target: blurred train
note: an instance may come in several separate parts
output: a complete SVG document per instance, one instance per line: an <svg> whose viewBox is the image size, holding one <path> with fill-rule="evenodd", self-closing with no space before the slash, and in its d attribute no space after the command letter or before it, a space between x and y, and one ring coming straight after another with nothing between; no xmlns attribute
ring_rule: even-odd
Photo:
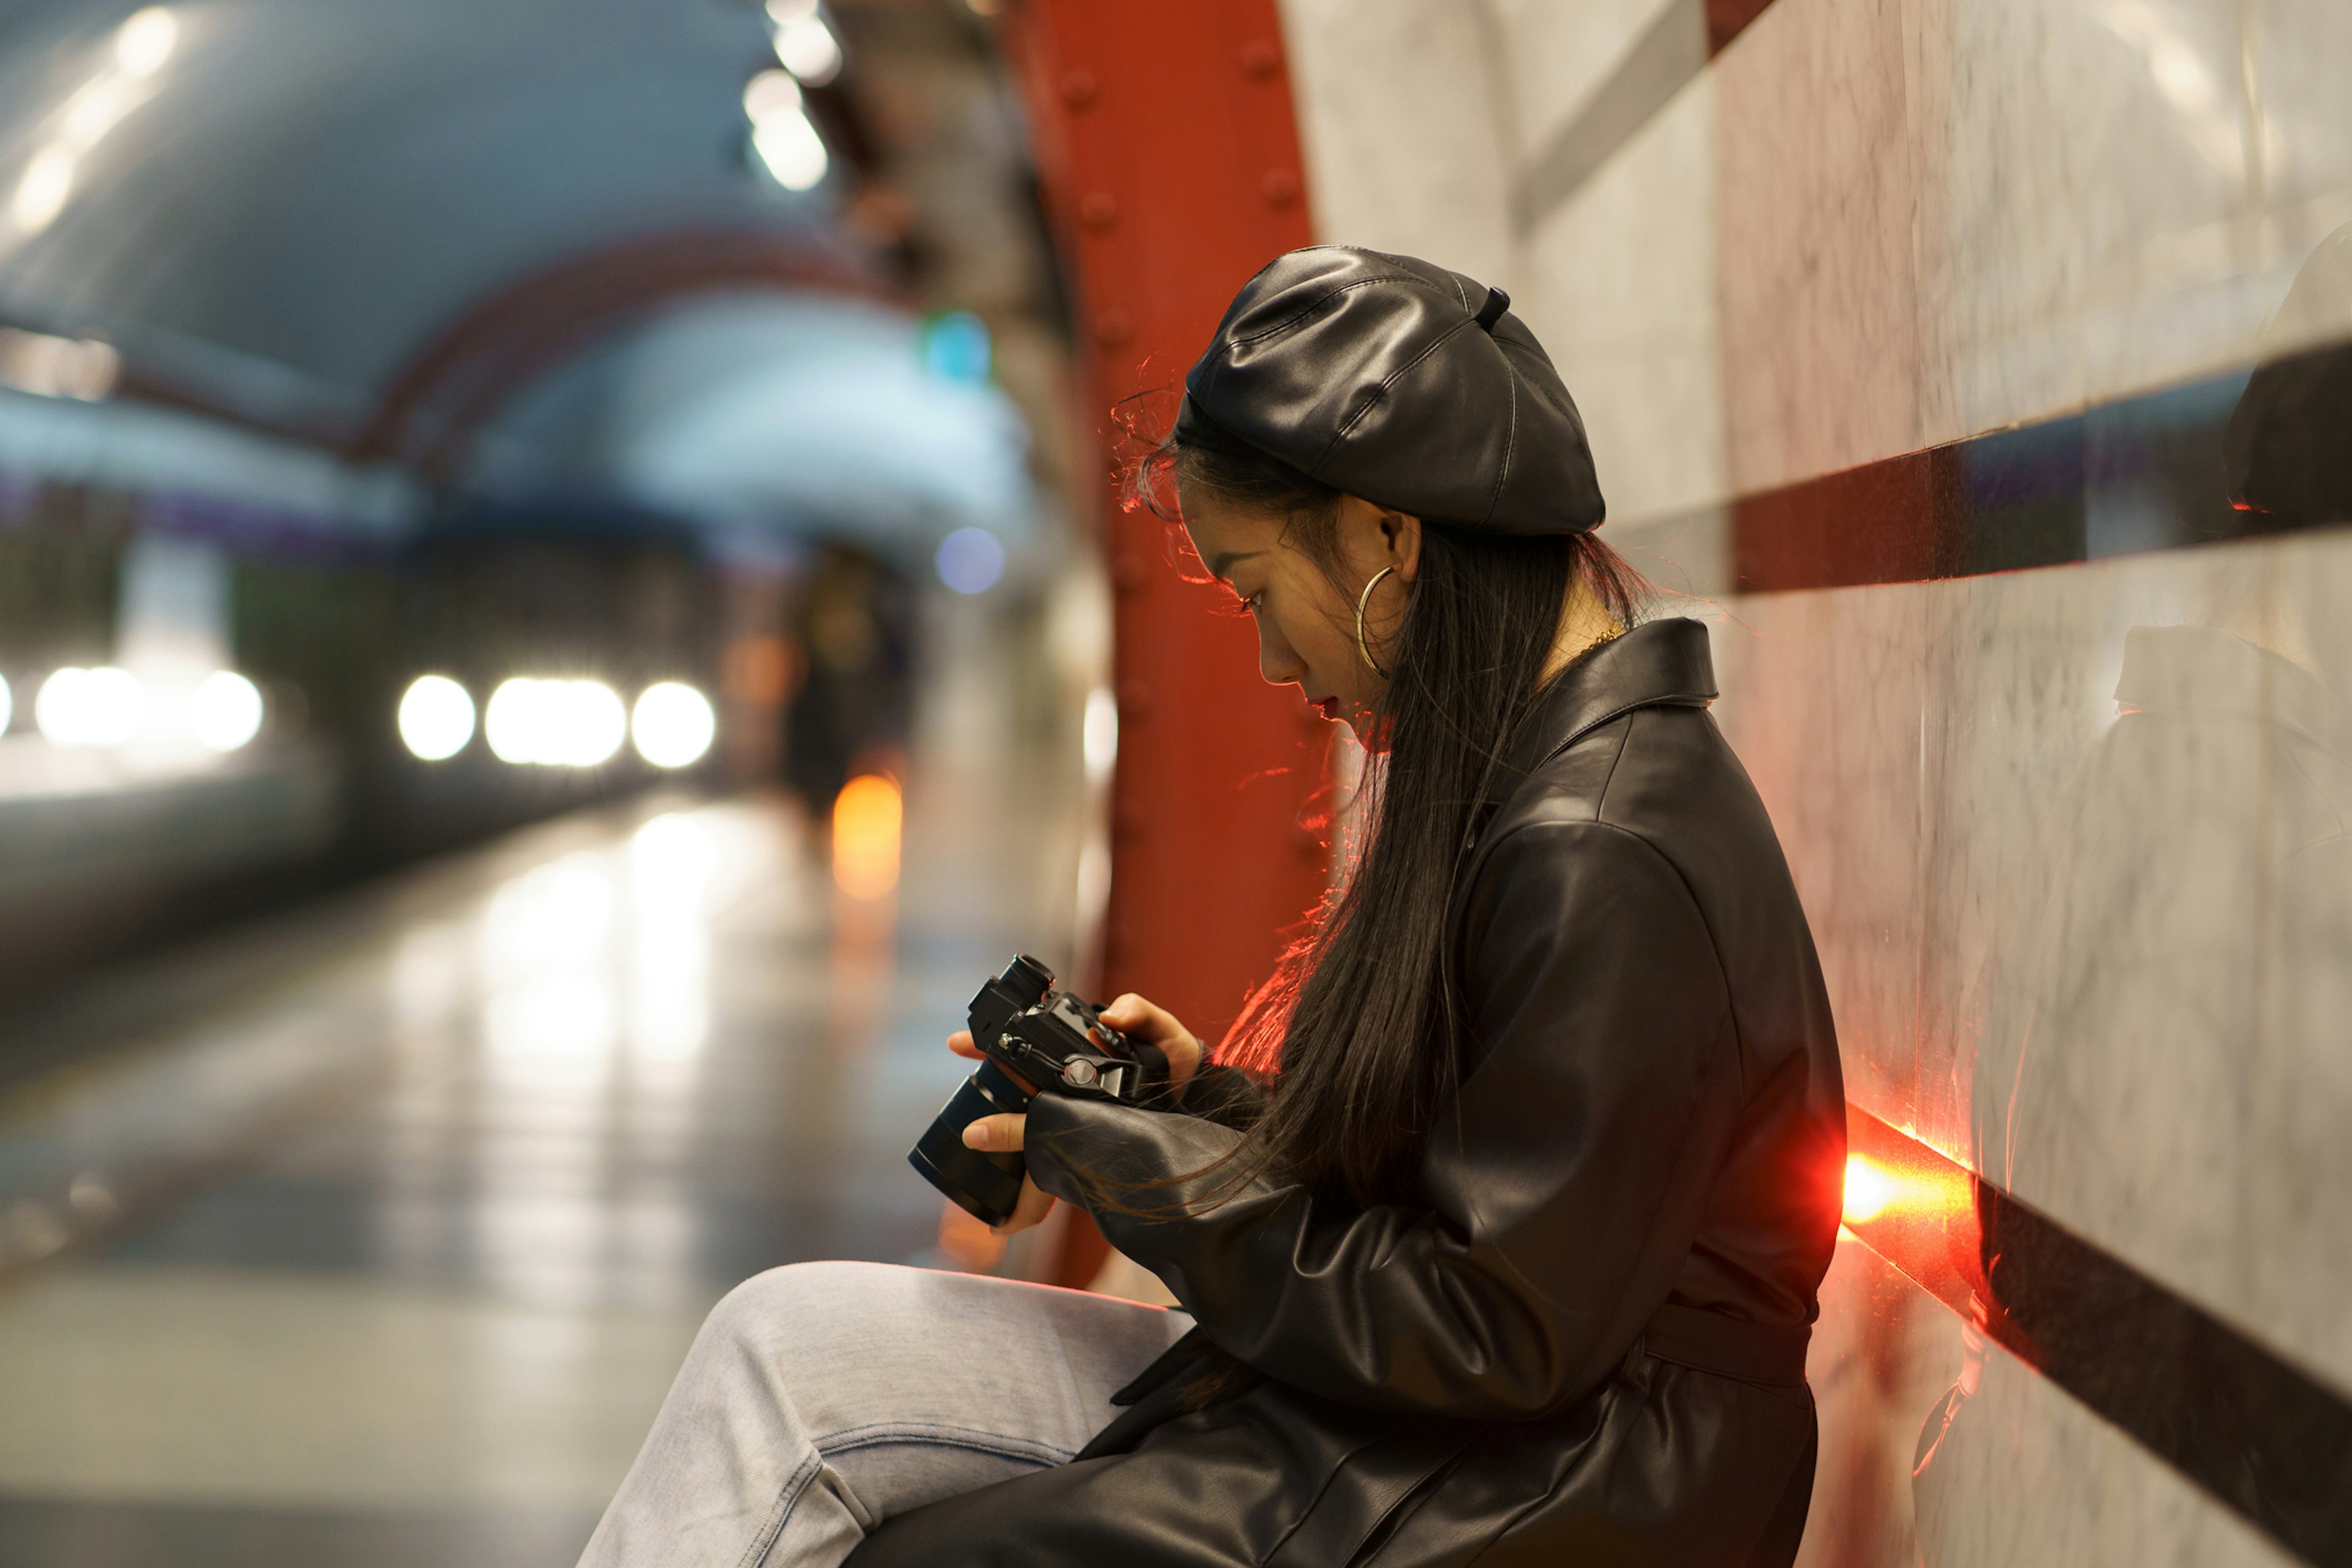
<svg viewBox="0 0 2352 1568"><path fill-rule="evenodd" d="M0 668L9 707L0 753L0 993L21 994L60 968L110 948L353 877L667 775L693 781L753 777L772 767L794 657L784 633L787 573L727 569L686 531L598 516L436 511L390 530L341 518L294 520L248 505L46 483L0 491Z"/></svg>

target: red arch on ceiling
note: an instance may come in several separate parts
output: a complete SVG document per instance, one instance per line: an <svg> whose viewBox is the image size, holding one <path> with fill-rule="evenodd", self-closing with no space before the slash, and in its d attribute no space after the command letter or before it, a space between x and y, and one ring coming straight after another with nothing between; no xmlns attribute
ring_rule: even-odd
<svg viewBox="0 0 2352 1568"><path fill-rule="evenodd" d="M734 232L677 234L631 240L528 274L478 302L439 331L390 380L370 416L344 447L353 459L398 462L437 482L452 481L463 472L475 438L509 397L552 366L663 305L694 295L740 290L824 291L894 303L904 302L869 273L836 253L789 236Z"/></svg>

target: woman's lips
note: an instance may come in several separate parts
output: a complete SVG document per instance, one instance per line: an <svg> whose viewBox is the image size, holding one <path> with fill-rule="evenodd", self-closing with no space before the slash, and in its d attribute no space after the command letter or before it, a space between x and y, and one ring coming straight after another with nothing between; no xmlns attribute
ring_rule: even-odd
<svg viewBox="0 0 2352 1568"><path fill-rule="evenodd" d="M1339 715L1339 700L1336 697L1329 697L1311 701L1309 705L1327 721L1336 721Z"/></svg>

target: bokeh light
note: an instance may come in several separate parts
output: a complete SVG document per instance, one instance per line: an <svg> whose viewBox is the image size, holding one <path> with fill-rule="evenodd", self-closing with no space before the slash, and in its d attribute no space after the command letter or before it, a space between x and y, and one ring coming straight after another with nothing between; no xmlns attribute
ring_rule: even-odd
<svg viewBox="0 0 2352 1568"><path fill-rule="evenodd" d="M833 814L833 858L835 885L852 899L877 899L892 891L899 877L903 802L898 785L887 776L869 774L851 779L835 799Z"/></svg>
<svg viewBox="0 0 2352 1568"><path fill-rule="evenodd" d="M755 125L751 141L762 163L779 184L796 193L810 190L823 181L829 165L829 155L821 136L803 113L775 114Z"/></svg>
<svg viewBox="0 0 2352 1568"><path fill-rule="evenodd" d="M38 395L96 402L110 396L120 378L120 354L111 345L96 340L78 340L0 327L0 383L16 390Z"/></svg>
<svg viewBox="0 0 2352 1568"><path fill-rule="evenodd" d="M74 157L67 148L53 145L40 150L28 162L17 185L11 205L11 215L17 228L27 234L36 234L48 227L61 213L72 195L76 175Z"/></svg>
<svg viewBox="0 0 2352 1568"><path fill-rule="evenodd" d="M787 71L769 68L755 75L745 89L741 104L747 118L755 126L782 115L803 113L803 98L797 79Z"/></svg>
<svg viewBox="0 0 2352 1568"><path fill-rule="evenodd" d="M169 6L155 5L138 11L122 24L115 37L115 59L122 70L133 77L152 76L168 61L179 44L180 24Z"/></svg>
<svg viewBox="0 0 2352 1568"><path fill-rule="evenodd" d="M540 679L519 678L508 679L494 690L484 715L484 733L494 754L509 763L593 768L608 761L620 748L628 734L627 714L617 694L604 683L590 679Z"/></svg>
<svg viewBox="0 0 2352 1568"><path fill-rule="evenodd" d="M655 766L669 769L688 767L707 754L715 738L716 716L709 700L693 686L667 680L648 687L639 697L632 712L631 731L639 755Z"/></svg>
<svg viewBox="0 0 2352 1568"><path fill-rule="evenodd" d="M1852 1154L1847 1161L1843 1191L1843 1219L1848 1223L1866 1223L1879 1216L1895 1197L1896 1184L1891 1173L1863 1154Z"/></svg>
<svg viewBox="0 0 2352 1568"><path fill-rule="evenodd" d="M773 45L778 58L796 78L814 87L830 82L840 71L844 57L838 41L820 14L815 0L771 0L768 8L775 27Z"/></svg>
<svg viewBox="0 0 2352 1568"><path fill-rule="evenodd" d="M476 722L476 709L469 693L455 680L437 675L425 675L415 679L405 691L398 710L398 728L404 745L420 761L441 761L455 755L471 741Z"/></svg>
<svg viewBox="0 0 2352 1568"><path fill-rule="evenodd" d="M752 127L752 146L763 167L784 187L797 192L812 189L824 178L830 157L822 137L807 116L799 80L790 70L768 69L756 74L746 86L740 103Z"/></svg>
<svg viewBox="0 0 2352 1568"><path fill-rule="evenodd" d="M102 76L85 86L68 102L60 128L60 143L85 150L99 142L129 112L136 101L131 84L119 76Z"/></svg>
<svg viewBox="0 0 2352 1568"><path fill-rule="evenodd" d="M217 670L207 676L192 693L188 712L190 726L200 744L215 752L231 752L249 743L260 731L266 710L261 692L250 679L236 671Z"/></svg>
<svg viewBox="0 0 2352 1568"><path fill-rule="evenodd" d="M985 323L973 312L948 311L931 320L924 328L920 345L925 370L942 380L967 384L984 384L989 380L992 364L992 340Z"/></svg>
<svg viewBox="0 0 2352 1568"><path fill-rule="evenodd" d="M1086 776L1091 784L1108 784L1115 769L1118 746L1119 722L1116 700L1110 689L1097 687L1090 691L1085 704L1082 725L1082 755Z"/></svg>
<svg viewBox="0 0 2352 1568"><path fill-rule="evenodd" d="M12 689L5 677L0 677L0 732L5 732L12 722L14 712L14 700Z"/></svg>
<svg viewBox="0 0 2352 1568"><path fill-rule="evenodd" d="M986 591L1000 580L1005 568L1005 554L1003 546L994 534L981 527L965 527L950 533L939 545L934 561L940 579L950 588L962 595L976 595Z"/></svg>
<svg viewBox="0 0 2352 1568"><path fill-rule="evenodd" d="M145 715L145 695L138 679L127 671L113 668L84 668L69 667L54 671L44 682L35 700L35 719L39 731L52 744L69 747L115 746L126 743L140 732Z"/></svg>

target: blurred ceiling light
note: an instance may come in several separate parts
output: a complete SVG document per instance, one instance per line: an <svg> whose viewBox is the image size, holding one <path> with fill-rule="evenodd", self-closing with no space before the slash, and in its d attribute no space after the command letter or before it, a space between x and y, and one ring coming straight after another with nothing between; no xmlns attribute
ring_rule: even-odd
<svg viewBox="0 0 2352 1568"><path fill-rule="evenodd" d="M248 678L232 670L216 670L201 680L190 699L189 723L199 742L210 751L224 753L238 750L251 742L260 731L265 711L261 692Z"/></svg>
<svg viewBox="0 0 2352 1568"><path fill-rule="evenodd" d="M2223 176L2242 175L2244 171L2243 129L2236 107L2224 102L2219 74L2181 31L2177 21L2147 0L2101 0L2093 12L2111 33L2143 54L2153 85L2176 113L2180 132Z"/></svg>
<svg viewBox="0 0 2352 1568"><path fill-rule="evenodd" d="M635 747L646 762L665 769L684 768L700 760L709 751L715 738L716 718L710 702L696 689L681 682L667 681L649 686L638 698L633 711L631 727Z"/></svg>
<svg viewBox="0 0 2352 1568"><path fill-rule="evenodd" d="M938 547L934 562L940 579L950 588L962 595L976 595L986 591L1001 579L1006 562L1003 545L992 532L980 527L965 527L949 534Z"/></svg>
<svg viewBox="0 0 2352 1568"><path fill-rule="evenodd" d="M854 899L876 899L890 892L899 877L903 802L898 784L885 776L869 774L851 779L835 798L833 815L833 860L836 886Z"/></svg>
<svg viewBox="0 0 2352 1568"><path fill-rule="evenodd" d="M35 700L35 719L39 731L52 744L63 747L114 746L127 743L141 731L145 710L144 693L137 679L125 670L113 668L84 668L69 667L54 671L44 682Z"/></svg>
<svg viewBox="0 0 2352 1568"><path fill-rule="evenodd" d="M10 205L16 227L26 236L43 232L57 220L72 196L77 182L77 163L152 90L138 85L162 68L178 47L181 25L168 6L149 6L128 18L115 33L112 64L94 76L67 100L55 139L32 154L19 180Z"/></svg>
<svg viewBox="0 0 2352 1568"><path fill-rule="evenodd" d="M745 89L742 103L746 116L755 127L782 113L797 115L803 112L803 99L798 81L789 71L772 68L756 74Z"/></svg>
<svg viewBox="0 0 2352 1568"><path fill-rule="evenodd" d="M830 28L812 5L806 12L789 20L779 19L773 40L777 58L798 79L811 86L823 86L836 78L844 62L842 48Z"/></svg>
<svg viewBox="0 0 2352 1568"><path fill-rule="evenodd" d="M829 155L822 138L803 113L775 114L755 125L752 142L763 164L782 186L795 192L811 190L823 180L829 165Z"/></svg>
<svg viewBox="0 0 2352 1568"><path fill-rule="evenodd" d="M17 228L27 235L47 229L63 210L72 193L75 176L74 156L65 146L53 144L37 152L28 163L17 186L11 205L11 215Z"/></svg>
<svg viewBox="0 0 2352 1568"><path fill-rule="evenodd" d="M484 716L484 732L494 754L509 763L592 768L605 763L618 751L627 735L627 714L617 694L602 682L587 679L539 679L517 678L503 682L492 694Z"/></svg>
<svg viewBox="0 0 2352 1568"><path fill-rule="evenodd" d="M106 343L91 340L77 340L9 329L0 329L0 385L39 395L100 401L110 395L119 380L121 363L117 350Z"/></svg>
<svg viewBox="0 0 2352 1568"><path fill-rule="evenodd" d="M169 6L155 5L139 11L123 23L115 36L114 56L121 68L133 77L150 76L162 68L175 51L180 37L180 24Z"/></svg>
<svg viewBox="0 0 2352 1568"><path fill-rule="evenodd" d="M779 26L784 26L816 16L819 8L819 0L768 0L765 8L772 22Z"/></svg>
<svg viewBox="0 0 2352 1568"><path fill-rule="evenodd" d="M6 731L13 718L13 690L5 677L0 677L0 733Z"/></svg>
<svg viewBox="0 0 2352 1568"><path fill-rule="evenodd" d="M129 82L120 77L109 75L97 78L74 95L68 102L61 122L59 145L85 151L101 140L138 102Z"/></svg>
<svg viewBox="0 0 2352 1568"><path fill-rule="evenodd" d="M476 722L475 706L467 691L457 682L442 676L427 675L412 681L398 708L397 722L402 740L413 755L423 761L444 761L462 750L472 738Z"/></svg>
<svg viewBox="0 0 2352 1568"><path fill-rule="evenodd" d="M1116 700L1109 689L1097 687L1089 692L1085 707L1082 726L1082 752L1085 773L1089 783L1099 784L1110 780L1118 755L1119 723Z"/></svg>

